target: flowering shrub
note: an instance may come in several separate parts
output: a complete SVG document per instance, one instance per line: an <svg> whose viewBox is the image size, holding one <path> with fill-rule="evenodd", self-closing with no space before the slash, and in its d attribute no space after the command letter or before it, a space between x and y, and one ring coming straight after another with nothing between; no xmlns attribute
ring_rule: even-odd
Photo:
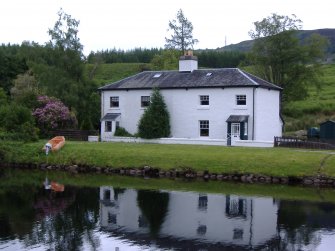
<svg viewBox="0 0 335 251"><path fill-rule="evenodd" d="M53 97L43 96L38 96L38 103L41 105L33 111L33 115L36 119L41 130L46 131L54 129L61 129L74 126L76 124L76 120L75 116L70 111L59 99Z"/></svg>

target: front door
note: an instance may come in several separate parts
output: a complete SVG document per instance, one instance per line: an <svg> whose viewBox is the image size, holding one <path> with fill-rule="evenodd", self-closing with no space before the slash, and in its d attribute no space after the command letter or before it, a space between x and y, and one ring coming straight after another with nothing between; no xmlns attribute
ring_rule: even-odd
<svg viewBox="0 0 335 251"><path fill-rule="evenodd" d="M234 145L236 140L240 140L240 123L232 123L231 126L231 145Z"/></svg>

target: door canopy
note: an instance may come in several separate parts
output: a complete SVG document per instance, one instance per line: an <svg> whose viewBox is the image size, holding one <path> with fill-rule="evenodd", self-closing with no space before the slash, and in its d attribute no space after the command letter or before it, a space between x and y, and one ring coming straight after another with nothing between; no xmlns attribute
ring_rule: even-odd
<svg viewBox="0 0 335 251"><path fill-rule="evenodd" d="M228 119L227 118L226 122L231 123L235 123L248 122L248 117L250 116L246 115L230 115Z"/></svg>

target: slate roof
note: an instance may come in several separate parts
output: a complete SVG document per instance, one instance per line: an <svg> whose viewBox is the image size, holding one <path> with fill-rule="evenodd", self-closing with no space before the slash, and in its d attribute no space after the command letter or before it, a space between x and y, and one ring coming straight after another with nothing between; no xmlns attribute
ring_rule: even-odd
<svg viewBox="0 0 335 251"><path fill-rule="evenodd" d="M100 91L109 90L120 90L143 89L151 89L156 86L160 89L194 88L206 88L210 87L214 88L237 87L258 87L277 90L282 90L282 88L237 68L224 68L220 69L201 69L190 72L170 71L145 71L113 83L111 83L99 88Z"/></svg>
<svg viewBox="0 0 335 251"><path fill-rule="evenodd" d="M228 122L238 123L243 122L248 122L248 117L250 116L246 115L230 115L228 119L225 121Z"/></svg>

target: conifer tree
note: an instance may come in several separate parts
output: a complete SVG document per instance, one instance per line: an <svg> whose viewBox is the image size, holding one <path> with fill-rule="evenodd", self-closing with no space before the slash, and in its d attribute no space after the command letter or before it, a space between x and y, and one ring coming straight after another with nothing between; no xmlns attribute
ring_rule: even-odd
<svg viewBox="0 0 335 251"><path fill-rule="evenodd" d="M185 17L183 12L181 8L177 14L177 19L175 19L171 21L169 21L169 30L173 32L172 33L170 38L165 38L166 41L165 48L170 49L175 49L180 50L184 54L186 50L191 49L193 49L193 45L199 42L198 41L198 40L193 38L193 26L191 22Z"/></svg>
<svg viewBox="0 0 335 251"><path fill-rule="evenodd" d="M168 137L170 136L170 129L169 114L165 103L163 97L160 92L158 88L154 88L152 94L151 99L151 103L142 116L139 122L138 129L139 137L149 139L155 138Z"/></svg>

